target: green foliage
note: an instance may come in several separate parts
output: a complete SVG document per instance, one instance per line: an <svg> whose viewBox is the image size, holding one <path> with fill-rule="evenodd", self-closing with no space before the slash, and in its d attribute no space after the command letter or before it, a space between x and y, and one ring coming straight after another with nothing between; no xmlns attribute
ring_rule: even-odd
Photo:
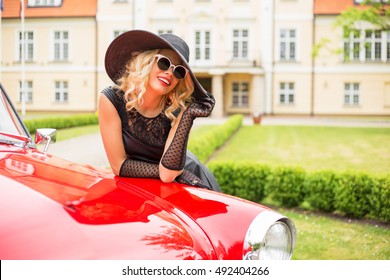
<svg viewBox="0 0 390 280"><path fill-rule="evenodd" d="M366 0L361 4L366 7L363 8L359 5L353 6L342 12L336 19L334 23L334 27L343 29L343 35L344 39L349 38L350 34L356 32L362 28L359 26L363 21L372 25L372 30L382 30L386 31L390 29L390 9L386 3L382 1L378 1ZM322 38L319 42L314 45L312 53L312 57L318 57L320 49L328 49L332 53L336 53L341 54L343 49L333 50L329 49L330 43L329 39ZM349 60L348 56L345 56L344 59ZM352 51L358 52L359 48Z"/></svg>
<svg viewBox="0 0 390 280"><path fill-rule="evenodd" d="M343 173L341 179L342 183L337 186L335 190L335 209L347 215L352 217L361 218L368 214L370 209L368 200L371 193L371 189L374 183L374 179L368 175L363 173L349 173L345 172L347 173Z"/></svg>
<svg viewBox="0 0 390 280"><path fill-rule="evenodd" d="M369 216L373 218L378 218L384 221L390 222L390 174L389 176L375 179L371 188L371 192L368 198L369 206Z"/></svg>
<svg viewBox="0 0 390 280"><path fill-rule="evenodd" d="M304 189L306 200L314 209L318 209L327 212L332 212L335 210L334 201L335 196L334 191L340 184L341 177L337 174L331 171L320 171L306 174L304 185Z"/></svg>
<svg viewBox="0 0 390 280"><path fill-rule="evenodd" d="M24 120L24 123L30 133L35 133L36 129L41 128L51 128L60 129L76 127L90 125L94 124L98 124L98 118L97 114L81 114L79 115L66 116L58 117L54 117L31 119Z"/></svg>
<svg viewBox="0 0 390 280"><path fill-rule="evenodd" d="M223 145L231 136L234 132L242 126L243 115L237 114L230 117L223 125L215 127L204 133L199 137L193 134L189 140L188 149L197 156L200 161L204 163L216 149Z"/></svg>
<svg viewBox="0 0 390 280"><path fill-rule="evenodd" d="M300 168L286 167L276 167L271 173L267 180L266 191L266 195L271 195L274 200L281 203L287 207L292 207L300 205L304 199L304 184L305 174L304 170Z"/></svg>
<svg viewBox="0 0 390 280"><path fill-rule="evenodd" d="M336 27L340 27L343 29L345 37L348 37L350 33L357 29L357 24L360 22L368 22L372 24L376 29L381 30L386 30L390 29L389 21L390 19L390 9L386 9L385 4L380 2L376 2L369 0L362 3L368 7L362 9L357 6L354 6L341 13L337 18L335 24Z"/></svg>
<svg viewBox="0 0 390 280"><path fill-rule="evenodd" d="M258 163L248 162L241 162L239 163L231 161L220 163L216 161L208 163L208 167L217 179L223 190L223 192L246 199L259 202L265 198L265 188L267 181L271 169L267 166Z"/></svg>
<svg viewBox="0 0 390 280"><path fill-rule="evenodd" d="M259 202L268 197L282 206L287 207L300 206L303 202L308 202L312 209L328 212L336 211L349 217L356 218L368 217L387 222L390 222L390 176L380 177L363 173L323 171L309 173L299 168L289 167L272 167L257 162L245 161L212 161L207 165L221 186L223 192L249 200Z"/></svg>

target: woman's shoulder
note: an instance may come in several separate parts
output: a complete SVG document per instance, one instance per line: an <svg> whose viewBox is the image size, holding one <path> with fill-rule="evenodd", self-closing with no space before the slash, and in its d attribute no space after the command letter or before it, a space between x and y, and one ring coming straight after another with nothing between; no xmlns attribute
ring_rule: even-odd
<svg viewBox="0 0 390 280"><path fill-rule="evenodd" d="M113 86L108 86L101 91L114 105L117 109L118 111L125 105L123 97L124 95L123 91Z"/></svg>

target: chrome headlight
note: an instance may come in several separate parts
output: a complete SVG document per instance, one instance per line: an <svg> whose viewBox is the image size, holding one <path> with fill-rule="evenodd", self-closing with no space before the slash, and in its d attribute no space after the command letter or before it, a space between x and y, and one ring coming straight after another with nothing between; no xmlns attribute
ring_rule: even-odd
<svg viewBox="0 0 390 280"><path fill-rule="evenodd" d="M246 234L243 246L243 260L286 260L290 259L295 245L296 237L296 231L293 222L286 217L272 211L264 211L256 216L249 227Z"/></svg>

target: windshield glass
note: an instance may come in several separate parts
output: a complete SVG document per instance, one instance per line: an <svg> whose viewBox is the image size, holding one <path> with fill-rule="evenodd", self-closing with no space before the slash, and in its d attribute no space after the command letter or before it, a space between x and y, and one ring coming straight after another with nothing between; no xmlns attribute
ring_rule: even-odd
<svg viewBox="0 0 390 280"><path fill-rule="evenodd" d="M25 129L8 98L1 85L0 86L0 131L6 134L11 134L11 136L2 134L0 133L0 140L7 141L13 141L20 142L21 140L14 137L12 135L31 137Z"/></svg>

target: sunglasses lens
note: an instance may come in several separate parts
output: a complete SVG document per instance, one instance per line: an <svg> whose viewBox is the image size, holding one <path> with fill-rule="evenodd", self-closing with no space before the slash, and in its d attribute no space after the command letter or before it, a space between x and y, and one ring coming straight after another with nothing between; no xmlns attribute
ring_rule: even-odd
<svg viewBox="0 0 390 280"><path fill-rule="evenodd" d="M157 64L159 68L159 69L164 70L165 70L169 69L170 65L171 65L169 60L168 59L164 57L160 57L157 62Z"/></svg>
<svg viewBox="0 0 390 280"><path fill-rule="evenodd" d="M174 76L178 79L183 79L186 75L187 71L186 68L180 65L175 66L171 64L170 60L167 58L163 56L158 56L157 65L159 68L159 69L164 71L169 69L172 66L174 66L173 72Z"/></svg>
<svg viewBox="0 0 390 280"><path fill-rule="evenodd" d="M186 75L186 69L182 66L176 66L175 71L174 69L174 74L177 79L183 79Z"/></svg>

